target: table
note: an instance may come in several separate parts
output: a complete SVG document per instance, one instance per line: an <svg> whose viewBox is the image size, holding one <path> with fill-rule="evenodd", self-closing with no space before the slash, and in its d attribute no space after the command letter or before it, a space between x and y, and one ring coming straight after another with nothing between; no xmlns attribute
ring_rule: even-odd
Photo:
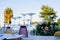
<svg viewBox="0 0 60 40"><path fill-rule="evenodd" d="M60 40L60 37L56 36L38 36L30 35L28 38L24 38L24 40Z"/></svg>
<svg viewBox="0 0 60 40"><path fill-rule="evenodd" d="M32 35L28 36L28 38L23 38L23 40L60 40L60 36L37 36ZM11 34L4 34L0 35L0 40L3 40L4 38L8 39L17 40L21 40L20 37L21 39L22 35L14 34L15 35ZM3 35L3 36L2 37L2 35Z"/></svg>
<svg viewBox="0 0 60 40"><path fill-rule="evenodd" d="M21 40L20 39L22 35L14 34L0 34L0 40L2 40L6 38L7 39L17 40Z"/></svg>

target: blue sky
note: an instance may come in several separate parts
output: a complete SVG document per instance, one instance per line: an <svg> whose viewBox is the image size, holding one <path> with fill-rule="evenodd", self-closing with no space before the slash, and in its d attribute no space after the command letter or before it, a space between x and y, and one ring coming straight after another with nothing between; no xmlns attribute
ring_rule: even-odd
<svg viewBox="0 0 60 40"><path fill-rule="evenodd" d="M47 5L51 7L57 12L58 18L60 17L59 15L60 11L60 4L59 6L60 0L0 0L0 25L3 24L3 18L4 10L8 7L12 9L13 11L13 15L16 16L20 16L21 13L35 13L37 14L33 17L37 20L40 19L38 17L38 15L41 10L41 6L43 5ZM38 19L36 19L37 17Z"/></svg>

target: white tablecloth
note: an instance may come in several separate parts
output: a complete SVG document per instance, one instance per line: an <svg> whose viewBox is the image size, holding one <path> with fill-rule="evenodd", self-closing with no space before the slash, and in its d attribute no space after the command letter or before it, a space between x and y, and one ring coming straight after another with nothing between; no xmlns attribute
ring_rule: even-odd
<svg viewBox="0 0 60 40"><path fill-rule="evenodd" d="M29 35L29 37L27 38L23 38L23 40L60 40L60 37L56 36L39 36Z"/></svg>
<svg viewBox="0 0 60 40"><path fill-rule="evenodd" d="M55 36L57 37L53 36L37 36L31 35L27 38L23 38L23 40L60 40L60 37ZM0 40L3 40L4 38L11 39L22 37L24 35L13 34L15 35L11 34L3 34L1 35L0 36ZM2 35L3 35L3 36L2 37Z"/></svg>
<svg viewBox="0 0 60 40"><path fill-rule="evenodd" d="M21 37L23 35L13 34L0 34L0 40L4 39L4 38L8 39L12 39Z"/></svg>

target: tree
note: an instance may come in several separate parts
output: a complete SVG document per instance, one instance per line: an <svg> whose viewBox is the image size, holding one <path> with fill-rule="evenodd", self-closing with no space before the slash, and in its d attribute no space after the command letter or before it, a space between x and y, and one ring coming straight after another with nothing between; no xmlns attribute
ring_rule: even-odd
<svg viewBox="0 0 60 40"><path fill-rule="evenodd" d="M60 17L57 21L58 25L59 27L60 25Z"/></svg>
<svg viewBox="0 0 60 40"><path fill-rule="evenodd" d="M56 13L53 8L52 8L48 6L43 5L41 9L43 10L40 12L40 17L44 19L45 20L47 20L47 23L46 21L41 24L38 24L36 27L36 29L37 33L36 31L37 35L42 35L49 36L47 35L51 36L55 34L54 33L58 30L57 29L58 24L53 20L56 19L57 15L56 17Z"/></svg>
<svg viewBox="0 0 60 40"><path fill-rule="evenodd" d="M58 26L58 30L60 30L60 17L57 21Z"/></svg>
<svg viewBox="0 0 60 40"><path fill-rule="evenodd" d="M4 23L6 24L10 24L11 22L11 18L13 17L12 10L11 8L7 8L6 10L5 8L4 15Z"/></svg>
<svg viewBox="0 0 60 40"><path fill-rule="evenodd" d="M40 18L41 16L44 20L51 21L55 18L56 18L56 12L53 10L54 9L48 6L43 5L41 9L43 10L40 12Z"/></svg>

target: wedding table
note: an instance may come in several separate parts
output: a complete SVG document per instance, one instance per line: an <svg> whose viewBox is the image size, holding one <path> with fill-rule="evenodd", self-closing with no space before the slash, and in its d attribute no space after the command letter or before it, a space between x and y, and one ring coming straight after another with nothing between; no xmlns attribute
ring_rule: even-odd
<svg viewBox="0 0 60 40"><path fill-rule="evenodd" d="M13 40L21 40L22 35L14 34L0 34L0 40L7 39L8 40L12 39Z"/></svg>

